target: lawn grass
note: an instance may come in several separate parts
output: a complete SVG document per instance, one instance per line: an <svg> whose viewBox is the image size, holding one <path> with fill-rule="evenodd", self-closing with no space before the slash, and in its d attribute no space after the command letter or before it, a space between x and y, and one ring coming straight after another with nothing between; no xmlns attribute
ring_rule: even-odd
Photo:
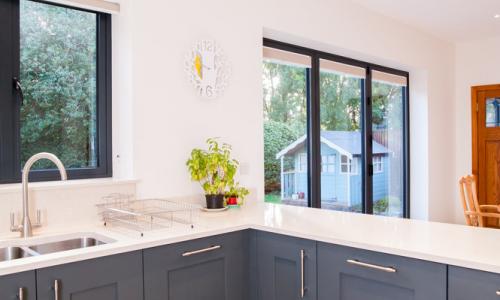
<svg viewBox="0 0 500 300"><path fill-rule="evenodd" d="M265 202L272 203L281 203L281 196L278 194L270 193L272 194L266 194L265 197Z"/></svg>

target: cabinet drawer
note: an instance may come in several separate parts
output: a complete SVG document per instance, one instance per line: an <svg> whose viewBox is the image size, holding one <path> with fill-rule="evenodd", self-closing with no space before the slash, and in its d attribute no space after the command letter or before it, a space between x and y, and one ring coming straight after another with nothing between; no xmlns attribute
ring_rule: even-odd
<svg viewBox="0 0 500 300"><path fill-rule="evenodd" d="M247 299L249 278L248 265L248 231L238 232L215 236L144 250L144 266L145 300L218 300Z"/></svg>
<svg viewBox="0 0 500 300"><path fill-rule="evenodd" d="M446 300L446 266L440 264L364 250L341 246L319 243L318 248L318 300L357 300L361 299L382 300Z"/></svg>
<svg viewBox="0 0 500 300"><path fill-rule="evenodd" d="M472 299L483 300L496 300L500 299L500 274L497 274L469 269L452 266L449 266L448 277L448 290L449 300L468 300Z"/></svg>
<svg viewBox="0 0 500 300"><path fill-rule="evenodd" d="M21 293L24 300L36 300L35 271L30 271L28 272L19 273L11 275L0 276L0 299L5 300L17 300L22 298L18 295ZM19 290L22 289L22 291Z"/></svg>

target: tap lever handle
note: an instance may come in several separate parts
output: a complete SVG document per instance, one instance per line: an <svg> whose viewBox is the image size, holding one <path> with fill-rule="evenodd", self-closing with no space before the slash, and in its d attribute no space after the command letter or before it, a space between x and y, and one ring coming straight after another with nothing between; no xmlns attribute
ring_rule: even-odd
<svg viewBox="0 0 500 300"><path fill-rule="evenodd" d="M41 210L39 209L37 209L36 224L37 225L41 225Z"/></svg>

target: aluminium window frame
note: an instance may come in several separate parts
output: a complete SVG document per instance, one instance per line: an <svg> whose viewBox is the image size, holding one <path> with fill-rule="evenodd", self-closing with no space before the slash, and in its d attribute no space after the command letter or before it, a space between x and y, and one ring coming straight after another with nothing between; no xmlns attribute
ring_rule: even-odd
<svg viewBox="0 0 500 300"><path fill-rule="evenodd" d="M11 183L19 183L21 179L22 168L20 160L20 113L21 107L12 83L12 78L19 77L20 71L20 0L0 0L0 68L0 86L0 184ZM28 0L35 2L87 12L96 14L97 31L96 35L97 59L96 74L97 80L96 84L97 146L97 168L81 168L67 169L68 179L86 179L112 177L113 173L112 168L112 44L111 15L105 13L37 0ZM60 179L58 170L52 169L50 170L32 170L29 175L30 181L51 181Z"/></svg>
<svg viewBox="0 0 500 300"><path fill-rule="evenodd" d="M363 68L367 71L365 78L361 80L361 101L362 152L358 168L361 172L362 182L362 213L373 214L373 173L372 124L372 70L400 76L406 78L407 85L402 87L403 103L403 172L403 201L402 214L403 218L410 218L410 118L409 113L410 97L409 93L410 87L410 76L409 72L347 57L267 38L263 38L263 46L305 55L311 57L311 67L308 71L307 82L308 93L307 98L307 134L308 176L308 207L321 208L321 180L322 168L321 164L320 107L320 59L330 60L336 62Z"/></svg>

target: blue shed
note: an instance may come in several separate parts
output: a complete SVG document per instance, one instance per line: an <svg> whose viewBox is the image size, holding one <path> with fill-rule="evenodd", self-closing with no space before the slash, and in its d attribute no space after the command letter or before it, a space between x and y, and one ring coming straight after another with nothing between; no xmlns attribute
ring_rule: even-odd
<svg viewBox="0 0 500 300"><path fill-rule="evenodd" d="M322 163L321 178L321 203L330 203L340 208L345 207L346 209L361 204L362 195L361 158L362 151L361 136L360 131L321 131L321 159ZM275 156L281 161L281 200L285 202L290 201L295 201L307 203L307 165L306 136L304 135L286 147ZM378 142L373 141L374 189L374 202L389 197L388 185L390 165L389 150Z"/></svg>

